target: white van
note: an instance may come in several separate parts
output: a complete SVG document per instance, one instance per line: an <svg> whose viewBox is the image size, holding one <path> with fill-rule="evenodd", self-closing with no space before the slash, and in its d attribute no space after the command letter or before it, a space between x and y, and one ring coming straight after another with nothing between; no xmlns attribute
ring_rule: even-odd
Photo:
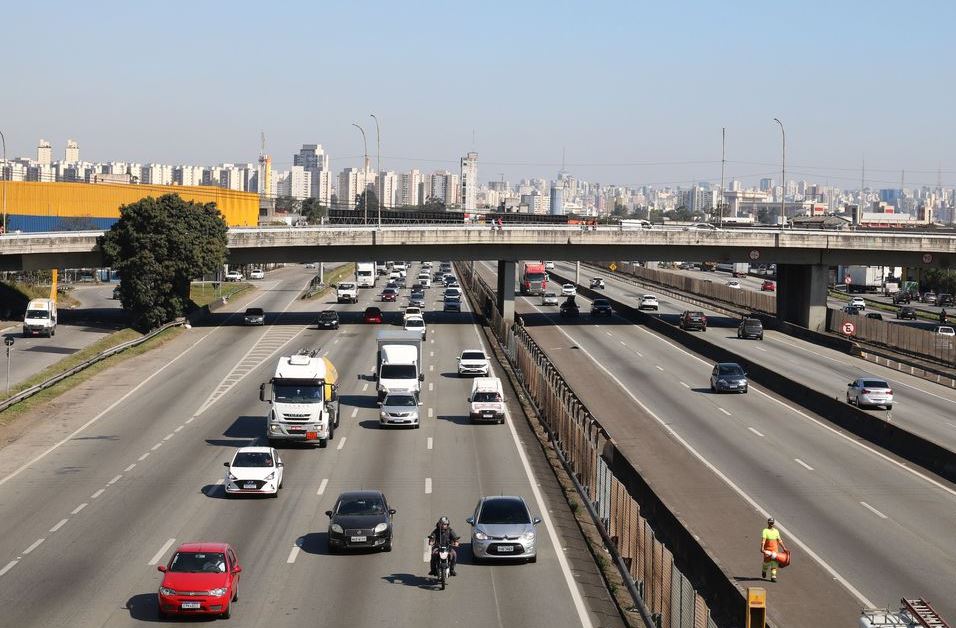
<svg viewBox="0 0 956 628"><path fill-rule="evenodd" d="M502 384L500 379L496 377L480 377L473 380L472 390L468 400L470 406L469 417L471 422L484 421L504 423L505 413L505 408Z"/></svg>
<svg viewBox="0 0 956 628"><path fill-rule="evenodd" d="M57 323L57 310L55 301L47 298L34 299L29 302L27 307L23 324L23 336L42 335L49 337L54 337Z"/></svg>

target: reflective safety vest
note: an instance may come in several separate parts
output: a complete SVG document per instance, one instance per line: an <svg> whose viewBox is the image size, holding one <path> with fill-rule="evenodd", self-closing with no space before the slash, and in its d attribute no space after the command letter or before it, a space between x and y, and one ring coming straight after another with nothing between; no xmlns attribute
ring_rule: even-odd
<svg viewBox="0 0 956 628"><path fill-rule="evenodd" d="M766 528L762 530L763 549L769 551L774 552L778 551L779 547L780 533L776 528Z"/></svg>

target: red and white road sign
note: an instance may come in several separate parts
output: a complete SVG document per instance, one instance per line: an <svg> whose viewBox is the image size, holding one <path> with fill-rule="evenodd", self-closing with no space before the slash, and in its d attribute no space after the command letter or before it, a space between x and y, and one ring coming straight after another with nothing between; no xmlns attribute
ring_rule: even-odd
<svg viewBox="0 0 956 628"><path fill-rule="evenodd" d="M847 321L842 324L842 331L845 335L850 336L854 334L855 330L855 326L851 321Z"/></svg>
<svg viewBox="0 0 956 628"><path fill-rule="evenodd" d="M844 283L847 285L849 285L852 283L852 279L850 275L846 275L844 279Z"/></svg>

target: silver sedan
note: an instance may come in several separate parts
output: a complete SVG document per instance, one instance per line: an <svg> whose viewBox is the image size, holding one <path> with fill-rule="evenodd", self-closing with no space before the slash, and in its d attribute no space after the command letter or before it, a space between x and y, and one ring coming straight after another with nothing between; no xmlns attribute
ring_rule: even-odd
<svg viewBox="0 0 956 628"><path fill-rule="evenodd" d="M537 553L535 526L542 520L532 517L523 498L515 496L491 496L481 498L476 506L474 515L466 520L472 527L472 551L475 561L507 559L519 559L536 563Z"/></svg>
<svg viewBox="0 0 956 628"><path fill-rule="evenodd" d="M866 377L862 377L850 382L847 387L846 397L847 403L856 405L861 408L868 406L883 406L888 410L892 410L893 400L893 391L889 384L884 380Z"/></svg>

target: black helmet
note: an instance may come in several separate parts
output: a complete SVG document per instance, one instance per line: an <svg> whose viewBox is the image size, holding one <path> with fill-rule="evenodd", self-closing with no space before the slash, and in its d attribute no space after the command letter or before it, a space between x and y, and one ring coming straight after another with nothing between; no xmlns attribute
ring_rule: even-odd
<svg viewBox="0 0 956 628"><path fill-rule="evenodd" d="M772 517L768 517L767 521L768 525L773 525L775 522L774 518Z"/></svg>

